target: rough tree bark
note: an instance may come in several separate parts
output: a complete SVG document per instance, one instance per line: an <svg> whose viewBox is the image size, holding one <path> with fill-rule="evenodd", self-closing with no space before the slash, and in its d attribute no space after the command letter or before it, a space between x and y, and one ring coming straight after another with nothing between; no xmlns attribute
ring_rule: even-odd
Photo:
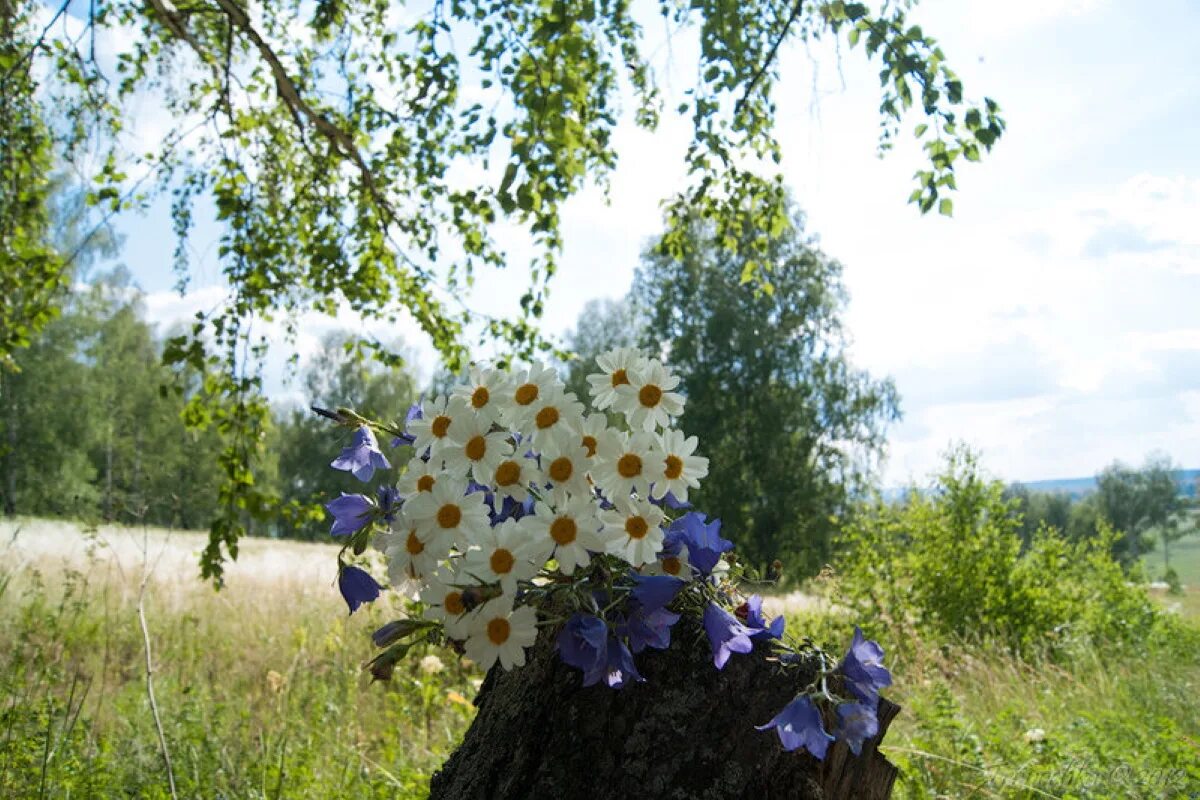
<svg viewBox="0 0 1200 800"><path fill-rule="evenodd" d="M493 667L475 701L479 711L461 745L431 780L431 800L595 800L635 798L694 800L806 800L889 797L897 770L875 749L899 707L881 699L880 732L855 758L840 741L831 746L823 763L802 752L783 752L774 731L758 732L752 726L768 722L809 679L804 669L785 670L764 658L768 649L759 645L753 654L733 655L723 671L716 671L698 623L678 622L670 650L644 652L636 658L645 682L614 691L603 685L581 688L581 672L561 663L546 635L529 651L527 666L508 672Z"/></svg>

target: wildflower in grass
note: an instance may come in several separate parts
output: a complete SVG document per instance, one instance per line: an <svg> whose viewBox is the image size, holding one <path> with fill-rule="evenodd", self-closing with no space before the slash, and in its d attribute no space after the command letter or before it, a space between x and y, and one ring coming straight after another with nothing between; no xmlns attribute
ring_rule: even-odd
<svg viewBox="0 0 1200 800"><path fill-rule="evenodd" d="M622 558L636 568L654 560L663 545L664 532L660 526L664 518L662 510L644 500L630 499L617 508L600 512L600 519L603 524L602 537L606 543L606 551Z"/></svg>
<svg viewBox="0 0 1200 800"><path fill-rule="evenodd" d="M436 654L428 654L422 658L419 664L420 669L424 674L431 675L442 672L444 668L444 663Z"/></svg>
<svg viewBox="0 0 1200 800"><path fill-rule="evenodd" d="M370 481L376 469L389 469L390 464L380 449L375 436L371 429L365 425L357 428L351 445L343 449L338 458L330 463L333 468L350 472L357 479L364 482Z"/></svg>
<svg viewBox="0 0 1200 800"><path fill-rule="evenodd" d="M754 632L750 635L752 639L779 639L783 636L786 620L782 615L777 616L767 625L762 612L763 597L756 594L749 597L745 605L746 614L745 621L746 626Z"/></svg>
<svg viewBox="0 0 1200 800"><path fill-rule="evenodd" d="M404 445L412 446L415 442L415 436L408 432L408 427L410 423L421 418L422 414L421 402L418 402L411 405L406 414L404 428L404 432L393 438L390 445L394 448Z"/></svg>
<svg viewBox="0 0 1200 800"><path fill-rule="evenodd" d="M846 742L852 752L856 755L860 755L863 742L875 736L878 732L878 721L876 709L873 705L862 703L842 703L837 706L838 725L836 731L836 738Z"/></svg>
<svg viewBox="0 0 1200 800"><path fill-rule="evenodd" d="M587 475L590 464L586 450L575 431L566 429L557 431L543 438L540 445L541 451L541 468L543 477L552 487L554 492L559 494L566 492L578 496L584 496L590 492Z"/></svg>
<svg viewBox="0 0 1200 800"><path fill-rule="evenodd" d="M653 431L656 427L669 428L672 417L679 417L684 411L684 397L673 390L680 384L680 378L671 374L658 360L651 359L628 373L629 382L614 388L617 396L613 404L614 409L624 414L633 430Z"/></svg>
<svg viewBox="0 0 1200 800"><path fill-rule="evenodd" d="M514 609L512 596L502 595L483 604L472 617L469 627L469 636L464 644L465 655L486 671L498 660L505 670L525 664L525 648L532 645L537 635L535 610L527 605Z"/></svg>
<svg viewBox="0 0 1200 800"><path fill-rule="evenodd" d="M687 546L690 562L701 574L706 576L712 573L722 554L732 549L733 543L720 537L721 522L718 518L706 523L704 515L697 512L689 512L673 522L666 537L672 541L679 541Z"/></svg>
<svg viewBox="0 0 1200 800"><path fill-rule="evenodd" d="M708 458L693 455L699 442L696 436L687 437L680 431L672 429L664 432L659 439L662 461L656 463L656 471L650 491L651 499L660 499L669 494L677 507L679 502L686 502L689 489L698 488L700 479L708 475Z"/></svg>
<svg viewBox="0 0 1200 800"><path fill-rule="evenodd" d="M527 580L535 574L541 565L530 560L525 554L528 548L526 531L516 520L508 519L498 526L484 531L474 542L474 546L466 553L465 572L488 583L499 581L503 593L511 595L516 593L518 581Z"/></svg>
<svg viewBox="0 0 1200 800"><path fill-rule="evenodd" d="M352 535L368 524L372 519L377 508L368 497L360 494L343 494L323 506L335 518L329 534L336 537Z"/></svg>
<svg viewBox="0 0 1200 800"><path fill-rule="evenodd" d="M652 609L636 604L631 610L624 626L624 630L627 634L632 652L636 654L648 647L659 649L667 649L670 645L670 632L673 625L680 619L681 615L661 607Z"/></svg>
<svg viewBox="0 0 1200 800"><path fill-rule="evenodd" d="M889 670L882 663L884 653L883 649L878 643L865 639L860 628L856 626L852 642L840 665L848 689L863 702L873 706L877 703L880 689L891 685L891 676Z"/></svg>
<svg viewBox="0 0 1200 800"><path fill-rule="evenodd" d="M713 602L706 605L703 617L703 623L713 654L713 662L717 669L723 669L732 653L750 653L754 647L750 637L752 632L731 613Z"/></svg>
<svg viewBox="0 0 1200 800"><path fill-rule="evenodd" d="M450 429L451 444L442 450L446 472L465 478L469 475L475 481L486 484L490 482L499 463L514 452L507 431L491 431L492 425L475 417L467 415L456 417Z"/></svg>
<svg viewBox="0 0 1200 800"><path fill-rule="evenodd" d="M619 434L607 436L598 442L597 451L598 459L592 470L593 478L611 501L617 502L633 493L645 496L657 464L661 459L661 453L656 440L651 434L638 432L630 436Z"/></svg>
<svg viewBox="0 0 1200 800"><path fill-rule="evenodd" d="M430 492L418 494L406 502L406 517L430 540L445 535L463 552L490 528L487 507L482 493L465 494L465 482L447 477L438 481Z"/></svg>
<svg viewBox="0 0 1200 800"><path fill-rule="evenodd" d="M500 421L505 395L509 392L510 375L502 370L484 369L472 365L469 370L469 381L465 384L455 387L451 396L458 398L482 421L489 424Z"/></svg>
<svg viewBox="0 0 1200 800"><path fill-rule="evenodd" d="M599 355L596 360L601 372L587 375L594 410L600 411L612 406L618 397L616 388L629 384L629 373L643 367L646 361L645 357L635 348L618 348Z"/></svg>
<svg viewBox="0 0 1200 800"><path fill-rule="evenodd" d="M425 618L442 622L446 633L450 638L462 640L467 636L471 611L465 592L467 587L460 584L464 578L451 569L443 567L427 578L427 585L420 591L420 600L426 606L423 612Z"/></svg>
<svg viewBox="0 0 1200 800"><path fill-rule="evenodd" d="M591 686L606 678L608 673L607 651L609 636L608 626L601 618L576 611L563 627L556 638L556 646L563 662L579 669L583 672L583 686Z"/></svg>
<svg viewBox="0 0 1200 800"><path fill-rule="evenodd" d="M664 607L672 601L685 584L682 580L669 576L650 576L633 574L632 578L635 584L630 593L631 598L646 610L656 610Z"/></svg>
<svg viewBox="0 0 1200 800"><path fill-rule="evenodd" d="M513 429L525 431L531 420L536 402L562 387L556 371L535 361L528 369L514 374L501 400L501 418L506 425Z"/></svg>
<svg viewBox="0 0 1200 800"><path fill-rule="evenodd" d="M461 417L469 413L459 398L448 398L440 396L422 402L421 416L407 422L407 430L413 437L413 445L418 455L423 455L428 450L430 458L436 462L444 448L450 445L451 441L449 435L451 425L455 418Z"/></svg>
<svg viewBox="0 0 1200 800"><path fill-rule="evenodd" d="M784 749L788 751L793 751L802 747L819 760L824 760L829 743L834 739L824 729L819 711L810 698L802 695L797 697L786 706L767 724L755 727L759 730L775 729Z"/></svg>
<svg viewBox="0 0 1200 800"><path fill-rule="evenodd" d="M525 517L520 522L526 528L531 557L544 561L552 557L557 561L559 569L564 575L573 575L576 569L587 566L591 559L590 552L602 552L605 544L599 533L601 525L596 513L596 505L590 496L566 496L554 508L543 502L536 503L533 514Z"/></svg>
<svg viewBox="0 0 1200 800"><path fill-rule="evenodd" d="M397 489L407 498L421 492L427 492L431 491L438 478L443 472L440 467L441 460L430 460L414 457L407 464L404 473L397 479Z"/></svg>
<svg viewBox="0 0 1200 800"><path fill-rule="evenodd" d="M362 605L373 601L379 597L381 588L372 576L364 570L354 566L344 566L339 570L338 581L339 589L349 608L351 614Z"/></svg>

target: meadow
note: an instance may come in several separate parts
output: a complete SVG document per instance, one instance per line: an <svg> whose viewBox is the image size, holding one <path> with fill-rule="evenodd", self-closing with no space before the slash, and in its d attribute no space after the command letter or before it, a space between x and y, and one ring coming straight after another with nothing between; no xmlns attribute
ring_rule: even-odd
<svg viewBox="0 0 1200 800"><path fill-rule="evenodd" d="M179 798L419 798L425 795L429 775L453 748L472 718L471 700L482 675L451 652L431 649L410 655L389 683L371 683L361 666L372 655L369 632L390 617L387 601L349 617L333 583L335 550L327 545L248 539L221 592L198 581L196 555L204 539L200 534L102 527L90 532L65 523L22 520L0 524L5 556L0 581L0 796L17 798L170 797L169 779L147 690L146 639L151 644L154 698ZM903 770L896 797L1053 797L1200 797L1200 591L1194 578L1183 578L1191 586L1184 597L1161 597L1172 623L1136 649L1080 645L1053 657L1013 656L998 644L884 640L896 678L890 696L904 707L883 749ZM821 598L796 594L772 600L772 608L788 613L790 630L843 646L852 624Z"/></svg>

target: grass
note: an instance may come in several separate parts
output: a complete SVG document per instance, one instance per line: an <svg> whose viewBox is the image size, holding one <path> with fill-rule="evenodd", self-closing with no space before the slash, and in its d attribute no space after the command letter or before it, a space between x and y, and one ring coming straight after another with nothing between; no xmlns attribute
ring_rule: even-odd
<svg viewBox="0 0 1200 800"><path fill-rule="evenodd" d="M1170 565L1176 572L1182 584L1195 589L1200 589L1200 534L1190 534L1170 544ZM1154 550L1144 556L1143 561L1147 574L1156 578L1163 575L1165 568L1161 540L1157 540Z"/></svg>
<svg viewBox="0 0 1200 800"><path fill-rule="evenodd" d="M348 616L331 583L334 550L324 546L249 541L226 589L217 594L196 579L194 554L200 539L186 535L105 530L91 539L64 527L27 525L7 551L0 583L0 796L18 798L169 797L166 774L147 700L142 640L136 612L144 546L154 567L145 602L156 669L154 686L180 798L424 798L429 775L454 747L471 719L477 672L447 651L427 651L403 662L392 684L369 684L359 667L372 653L367 635L390 616L385 606ZM995 648L910 641L902 648L886 641L896 676L891 696L905 708L886 739L885 751L903 770L897 798L1200 797L1200 642L1177 622L1148 649L1137 652L1082 647L1054 660L1015 659ZM790 629L844 645L850 624L825 607L790 605Z"/></svg>

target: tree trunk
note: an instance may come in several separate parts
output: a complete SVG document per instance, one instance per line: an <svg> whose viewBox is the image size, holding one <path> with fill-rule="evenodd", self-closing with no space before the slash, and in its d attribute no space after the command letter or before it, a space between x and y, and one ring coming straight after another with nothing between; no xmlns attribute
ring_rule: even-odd
<svg viewBox="0 0 1200 800"><path fill-rule="evenodd" d="M3 505L4 515L12 517L16 512L16 454L18 443L18 417L16 403L12 391L12 378L4 371L4 367L0 364L0 398L4 403L7 411L6 442L3 451L5 490Z"/></svg>
<svg viewBox="0 0 1200 800"><path fill-rule="evenodd" d="M508 673L495 666L488 674L476 700L479 711L463 742L431 780L431 800L590 800L644 798L667 800L784 799L805 800L889 797L897 771L875 748L899 708L886 700L880 700L880 732L855 758L841 742L832 744L823 763L801 751L784 753L774 731L757 732L753 727L768 722L809 679L804 669L784 670L765 658L769 649L760 645L752 654L732 656L723 672L715 669L698 623L678 622L670 650L644 652L635 659L646 681L617 691L602 685L582 688L580 671L562 664L546 633L528 653L528 664Z"/></svg>

